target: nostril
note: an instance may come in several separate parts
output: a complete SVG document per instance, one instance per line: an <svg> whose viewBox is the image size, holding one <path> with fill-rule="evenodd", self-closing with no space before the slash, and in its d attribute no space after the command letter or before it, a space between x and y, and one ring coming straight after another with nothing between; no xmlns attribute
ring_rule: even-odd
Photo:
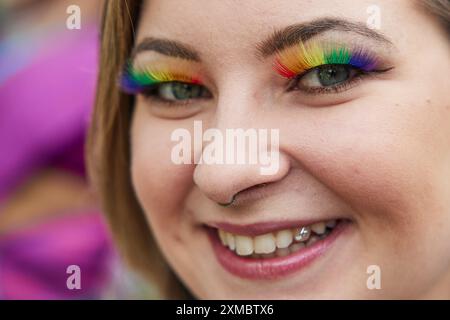
<svg viewBox="0 0 450 320"><path fill-rule="evenodd" d="M238 192L235 196L239 194L245 193L246 192L250 192L257 189L265 187L270 183L265 182L265 183L258 184L247 188Z"/></svg>
<svg viewBox="0 0 450 320"><path fill-rule="evenodd" d="M221 206L228 207L232 205L235 201L238 196L241 198L241 197L244 193L247 197L249 196L248 193L252 194L251 193L265 187L271 183L262 183L247 188L240 191L233 195L230 201L226 203L217 203Z"/></svg>

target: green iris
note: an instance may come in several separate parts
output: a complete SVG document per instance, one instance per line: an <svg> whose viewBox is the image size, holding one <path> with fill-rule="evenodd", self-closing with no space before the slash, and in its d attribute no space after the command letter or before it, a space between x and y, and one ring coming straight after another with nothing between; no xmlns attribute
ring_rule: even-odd
<svg viewBox="0 0 450 320"><path fill-rule="evenodd" d="M318 67L318 79L321 85L325 87L335 85L345 81L349 79L351 70L347 65L327 65Z"/></svg>
<svg viewBox="0 0 450 320"><path fill-rule="evenodd" d="M200 98L205 97L207 91L204 87L199 85L179 82L169 82L159 85L159 96L166 100L178 100L176 101L185 100L196 99Z"/></svg>

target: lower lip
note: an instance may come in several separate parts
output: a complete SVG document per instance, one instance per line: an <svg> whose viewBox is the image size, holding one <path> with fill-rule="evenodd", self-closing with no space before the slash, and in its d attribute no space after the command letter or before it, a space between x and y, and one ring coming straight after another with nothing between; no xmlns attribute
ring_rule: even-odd
<svg viewBox="0 0 450 320"><path fill-rule="evenodd" d="M308 247L303 248L298 251L284 257L264 258L252 258L239 256L222 244L218 236L216 229L208 228L208 235L212 244L215 254L220 264L228 271L232 274L244 279L273 279L285 276L294 272L302 270L313 262L317 258L326 253L331 247L337 238L342 235L344 231L348 229L350 222L344 221L340 221L328 236Z"/></svg>

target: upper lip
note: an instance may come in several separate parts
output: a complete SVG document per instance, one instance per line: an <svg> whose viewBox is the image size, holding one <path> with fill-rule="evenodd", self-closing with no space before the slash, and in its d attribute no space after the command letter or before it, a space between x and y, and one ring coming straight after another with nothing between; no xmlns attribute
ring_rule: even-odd
<svg viewBox="0 0 450 320"><path fill-rule="evenodd" d="M265 222L260 222L251 224L241 225L233 224L225 222L215 222L207 224L210 227L217 228L229 233L240 235L250 236L252 237L280 230L296 228L302 228L300 227L311 225L318 222L323 222L333 220L333 217L332 219L296 220L279 221ZM334 218L336 220L339 218Z"/></svg>

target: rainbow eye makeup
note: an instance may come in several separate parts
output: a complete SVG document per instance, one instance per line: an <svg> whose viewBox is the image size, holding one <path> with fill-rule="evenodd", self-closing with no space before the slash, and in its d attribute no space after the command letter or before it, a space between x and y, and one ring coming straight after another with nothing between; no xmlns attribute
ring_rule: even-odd
<svg viewBox="0 0 450 320"><path fill-rule="evenodd" d="M361 70L367 72L375 71L379 66L380 62L374 54L362 48L354 47L333 43L320 43L314 42L305 46L303 43L293 46L278 53L274 65L276 71L282 76L289 79L305 73L314 68L326 65L347 65Z"/></svg>
<svg viewBox="0 0 450 320"><path fill-rule="evenodd" d="M133 66L131 63L128 63L120 77L120 89L126 93L131 94L139 94L144 92L150 88L156 85L169 82L180 82L190 84L201 84L200 77L195 75L188 65L181 63L172 63L169 65L163 64L157 67L150 66L138 67Z"/></svg>

